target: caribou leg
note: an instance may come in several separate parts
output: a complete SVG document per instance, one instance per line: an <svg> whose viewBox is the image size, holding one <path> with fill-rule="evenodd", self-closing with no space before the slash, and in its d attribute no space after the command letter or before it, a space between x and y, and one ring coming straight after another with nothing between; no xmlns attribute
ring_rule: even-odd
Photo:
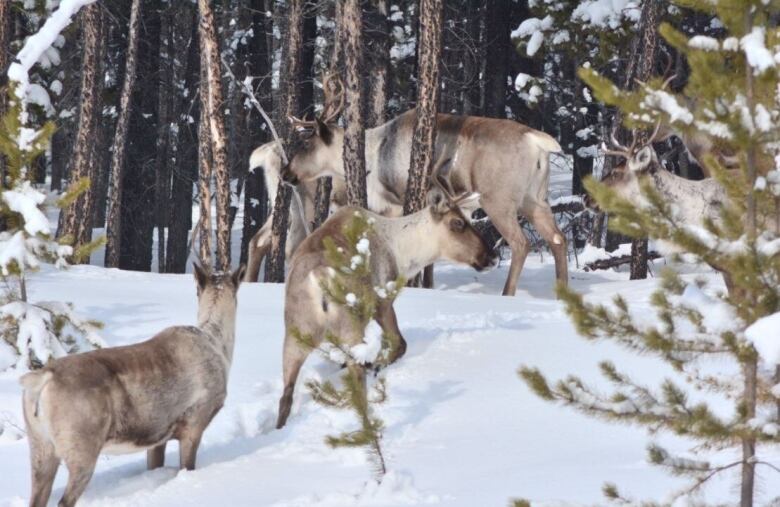
<svg viewBox="0 0 780 507"><path fill-rule="evenodd" d="M309 353L303 349L301 345L297 343L297 338L290 334L285 335L283 358L283 378L284 390L279 402L279 410L276 428L280 429L285 425L290 413L293 399L295 384L301 368Z"/></svg>
<svg viewBox="0 0 780 507"><path fill-rule="evenodd" d="M389 363L392 364L404 355L407 348L407 344L402 334L398 325L396 315L392 303L384 302L379 304L377 310L376 321L382 329L386 335L390 336L395 341L393 356L389 358Z"/></svg>
<svg viewBox="0 0 780 507"><path fill-rule="evenodd" d="M556 278L559 283L565 286L568 285L568 264L566 238L557 226L551 208L547 202L536 206L526 216L537 231L547 243L552 253L555 262Z"/></svg>
<svg viewBox="0 0 780 507"><path fill-rule="evenodd" d="M270 214L263 226L257 231L248 244L248 259L246 273L243 282L258 282L260 269L263 260L270 249L271 230L273 215Z"/></svg>
<svg viewBox="0 0 780 507"><path fill-rule="evenodd" d="M503 295L512 296L516 293L517 282L530 248L529 242L519 225L516 208L512 207L509 212L500 205L494 204L503 201L485 196L480 200L484 210L498 231L507 242L512 251L512 255L509 273L503 291Z"/></svg>

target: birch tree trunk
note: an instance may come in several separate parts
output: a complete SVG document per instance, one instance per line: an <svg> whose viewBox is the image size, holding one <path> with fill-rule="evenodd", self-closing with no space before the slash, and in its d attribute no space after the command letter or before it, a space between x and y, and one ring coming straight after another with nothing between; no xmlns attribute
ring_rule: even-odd
<svg viewBox="0 0 780 507"><path fill-rule="evenodd" d="M282 78L280 82L284 88L280 102L283 121L278 124L279 135L284 145L285 151L289 153L293 133L287 118L298 114L299 104L299 89L297 81L301 73L303 42L303 12L304 0L291 0L288 2L287 29L283 42L284 55L282 62ZM273 210L274 219L272 224L271 243L271 249L266 260L265 281L280 283L284 281L285 249L291 197L292 191L281 181L278 187Z"/></svg>
<svg viewBox="0 0 780 507"><path fill-rule="evenodd" d="M108 196L109 202L106 223L106 236L107 240L104 263L106 267L119 267L121 235L121 219L122 185L124 169L125 151L130 113L132 91L135 86L141 1L133 0L131 7L131 13L128 34L128 46L125 67L125 73L122 91L120 99L120 109L113 144L111 166L111 183Z"/></svg>
<svg viewBox="0 0 780 507"><path fill-rule="evenodd" d="M202 118L205 110L210 135L213 166L216 182L216 219L217 225L216 244L217 269L225 271L230 269L230 222L229 217L230 195L230 186L224 116L222 111L223 103L223 93L221 75L221 62L215 22L210 0L197 0L201 14L199 29L201 49L201 63L205 68L207 83L206 103L202 103Z"/></svg>
<svg viewBox="0 0 780 507"><path fill-rule="evenodd" d="M81 19L84 36L84 46L81 71L81 97L79 111L79 123L77 136L72 157L71 180L73 182L83 179L93 182L96 174L95 159L92 155L92 148L96 138L98 119L100 113L99 96L101 85L100 65L101 43L101 5L91 4L82 10ZM92 225L92 215L94 192L90 188L80 194L71 205L64 209L58 237L71 237L75 248L91 241ZM82 263L89 263L89 255L77 260Z"/></svg>
<svg viewBox="0 0 780 507"><path fill-rule="evenodd" d="M363 56L362 33L362 16L360 0L345 0L342 5L339 34L343 37L343 44L346 81L345 85L346 105L344 113L345 127L344 135L343 154L347 195L347 203L352 206L367 207L367 199L365 165L365 131L363 117L364 94L361 77L361 72Z"/></svg>

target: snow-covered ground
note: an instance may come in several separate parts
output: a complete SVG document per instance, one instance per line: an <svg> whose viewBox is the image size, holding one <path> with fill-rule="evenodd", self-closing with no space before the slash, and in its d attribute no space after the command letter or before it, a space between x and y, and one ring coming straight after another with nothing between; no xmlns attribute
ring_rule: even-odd
<svg viewBox="0 0 780 507"><path fill-rule="evenodd" d="M684 483L645 463L645 445L654 437L675 450L690 449L690 443L662 436L651 437L637 428L607 424L537 399L516 375L521 364L538 366L554 379L572 372L598 382L597 361L610 358L642 380L654 384L670 372L657 360L632 356L608 343L590 343L578 337L552 294L553 266L536 255L529 259L516 298L498 297L507 266L482 275L464 267L442 266L437 269L438 291L405 289L396 304L401 326L410 346L406 357L386 371L390 398L378 411L386 423L385 448L391 472L381 487L374 486L362 450L330 450L323 437L354 427L353 415L317 406L300 384L287 428L273 430L280 390L283 285L250 283L240 289L236 348L226 405L206 431L195 472L177 472L177 445L169 445L166 468L147 473L144 454L102 457L80 506L320 506L428 504L450 506L506 505L510 497L525 497L545 505L602 505L601 485L610 480L635 497L661 499ZM32 298L72 301L82 314L105 322L104 339L113 346L140 341L169 325L194 323L196 302L192 276L134 273L82 265L65 272L43 271L31 280ZM24 506L29 494L29 464L27 442L15 428L22 427L20 389L13 374L0 375L0 423L6 430L0 437L0 506ZM621 291L642 313L655 281L628 282L626 273L574 271L571 284L601 301ZM734 501L733 475L727 475L707 489L707 500ZM336 378L339 370L312 355L301 377ZM759 485L759 499L765 504L780 495L780 483L763 471ZM67 473L62 467L49 505L55 505L63 490ZM762 458L778 464L780 456L762 454Z"/></svg>

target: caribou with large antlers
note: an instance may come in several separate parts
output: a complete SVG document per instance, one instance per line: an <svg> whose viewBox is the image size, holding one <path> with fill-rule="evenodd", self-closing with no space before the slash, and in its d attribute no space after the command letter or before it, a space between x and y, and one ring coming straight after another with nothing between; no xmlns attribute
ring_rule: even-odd
<svg viewBox="0 0 780 507"><path fill-rule="evenodd" d="M461 211L461 206L469 206L468 201L478 199L477 195L467 193L454 197L449 193L438 169L433 180L437 184L428 194L429 207L404 217L389 218L355 207L343 207L303 241L293 256L286 283L285 304L285 337L283 355L283 373L284 391L280 400L277 428L283 427L290 413L295 385L300 369L311 351L299 342L297 333L311 337L316 346L325 338L326 331L336 334L347 345L354 345L362 340L364 331L355 329L353 318L344 308L329 302L321 284L327 279L329 266L325 257L324 238L331 237L337 245L345 245L344 228L357 212L373 219L369 240L372 285L384 287L399 276L411 277L425 266L439 259L444 259L468 265L479 271L495 265L495 254ZM407 346L399 329L392 302L380 299L376 320L388 336L398 339L394 361L403 355ZM447 162L439 162L438 167L442 167Z"/></svg>
<svg viewBox="0 0 780 507"><path fill-rule="evenodd" d="M510 120L438 114L434 157L452 159L451 169L445 177L455 192L478 192L482 198L473 204L471 210L481 207L510 246L512 253L511 267L503 290L504 295L514 295L517 281L530 248L529 242L518 223L518 212L526 217L550 246L555 260L557 280L565 284L568 280L566 239L557 226L547 200L549 177L549 154L562 151L559 144L549 135ZM401 216L408 178L412 137L416 116L414 108L378 127L366 130L366 158L368 206L372 211L388 216ZM319 117L312 121L293 119L297 130L308 133L305 139L282 172L282 178L292 183L313 181L320 176L332 176L344 180L344 169L342 155L344 130L328 122L331 117Z"/></svg>

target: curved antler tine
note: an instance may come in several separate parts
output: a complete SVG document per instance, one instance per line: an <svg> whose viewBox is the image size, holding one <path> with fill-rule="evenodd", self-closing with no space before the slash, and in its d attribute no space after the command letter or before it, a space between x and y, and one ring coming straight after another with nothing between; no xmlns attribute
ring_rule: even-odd
<svg viewBox="0 0 780 507"><path fill-rule="evenodd" d="M673 74L664 80L663 84L662 82L661 90L665 90L670 83L677 77L677 74Z"/></svg>
<svg viewBox="0 0 780 507"><path fill-rule="evenodd" d="M660 118L656 123L656 125L653 131L646 144L649 145L653 143L660 130L662 122Z"/></svg>
<svg viewBox="0 0 780 507"><path fill-rule="evenodd" d="M628 148L621 144L616 138L617 126L615 126L612 130L610 134L610 141L613 147L617 148L619 150L624 151L628 151Z"/></svg>

